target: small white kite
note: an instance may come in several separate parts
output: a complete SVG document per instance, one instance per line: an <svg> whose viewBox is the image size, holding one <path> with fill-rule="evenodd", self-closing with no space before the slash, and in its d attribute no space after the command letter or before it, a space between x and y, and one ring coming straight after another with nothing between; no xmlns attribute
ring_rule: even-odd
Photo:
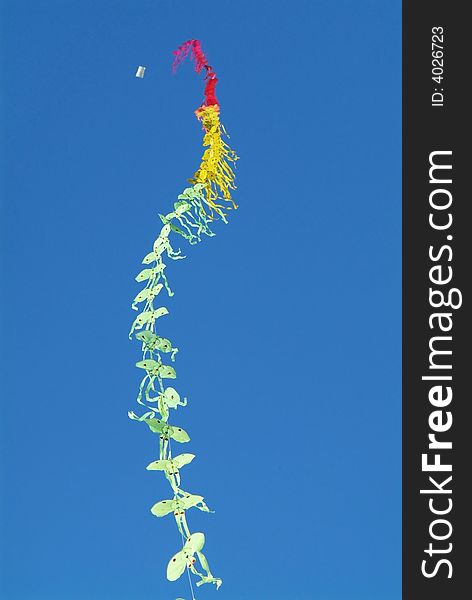
<svg viewBox="0 0 472 600"><path fill-rule="evenodd" d="M142 66L138 66L136 73L136 77L141 78L145 77L144 76L146 67Z"/></svg>

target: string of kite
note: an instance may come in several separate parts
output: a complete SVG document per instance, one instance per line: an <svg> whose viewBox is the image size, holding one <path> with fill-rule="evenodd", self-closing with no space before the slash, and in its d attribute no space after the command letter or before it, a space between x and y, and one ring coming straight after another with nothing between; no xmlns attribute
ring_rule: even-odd
<svg viewBox="0 0 472 600"><path fill-rule="evenodd" d="M186 258L171 245L171 234L178 234L192 244L200 242L204 236L213 236L212 226L217 219L227 223L227 212L237 207L232 198L232 192L235 188L235 174L233 168L238 156L223 139L227 134L220 120L220 106L216 96L217 75L209 64L198 40L187 40L174 53L173 72L187 57L193 60L196 73L205 73L204 101L194 112L203 129L203 145L205 149L198 168L174 204L171 212L159 215L162 222L162 228L150 251L142 261L144 267L134 279L145 285L132 301L132 308L139 312L132 324L129 337L134 336L141 344L142 359L135 364L144 374L140 383L137 401L146 411L140 415L129 410L128 417L145 424L150 431L158 436L158 457L147 465L148 470L162 472L170 485L170 497L157 501L150 510L158 518L173 515L182 540L182 546L169 560L166 571L168 580L175 581L186 571L197 577L197 587L209 582L219 588L223 580L212 574L207 558L202 551L206 541L203 532L191 532L186 513L192 508L211 513L202 495L182 489L181 470L195 459L194 453L172 454L171 441L181 444L189 442L190 438L187 432L176 424L171 416L175 410L188 404L175 388L167 385L167 381L176 379L176 371L173 365L178 349L170 340L159 335L160 319L169 314L168 308L160 305L161 292L173 296L167 275L164 257L175 261ZM144 68L138 67L139 76L144 75Z"/></svg>

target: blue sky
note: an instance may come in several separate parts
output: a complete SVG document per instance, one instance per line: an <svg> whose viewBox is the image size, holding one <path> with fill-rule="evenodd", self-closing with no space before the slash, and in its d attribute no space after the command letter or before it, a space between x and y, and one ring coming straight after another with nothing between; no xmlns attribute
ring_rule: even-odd
<svg viewBox="0 0 472 600"><path fill-rule="evenodd" d="M218 74L222 119L239 154L237 200L240 206L228 225L218 224L217 236L185 251L189 259L167 266L175 292L161 332L179 345L176 387L190 399L173 417L193 438L185 450L198 456L184 471L184 488L204 496L215 515L189 512L190 527L207 535L206 553L214 572L225 580L221 590L198 589L197 600L388 600L401 598L400 263L401 169L400 2L311 0L207 3L133 0L1 0L0 98L2 406L1 455L1 597L7 600L168 600L191 597L184 579L173 585L165 580L165 565L179 544L172 518L157 520L148 510L153 503L168 496L167 481L144 468L156 456L155 437L126 416L136 397L138 345L126 339L132 317L130 302L139 289L134 278L160 227L156 213L168 210L197 166L201 151L201 129L192 112L202 99L202 81L186 63L174 77L170 70L173 49L186 39L198 37ZM134 77L137 65L148 66L143 81Z"/></svg>

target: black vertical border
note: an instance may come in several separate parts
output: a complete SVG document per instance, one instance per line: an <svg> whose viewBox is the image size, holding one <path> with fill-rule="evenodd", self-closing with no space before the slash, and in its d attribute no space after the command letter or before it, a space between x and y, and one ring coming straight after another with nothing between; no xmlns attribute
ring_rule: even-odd
<svg viewBox="0 0 472 600"><path fill-rule="evenodd" d="M472 26L465 13L469 4L461 2L429 0L403 0L403 311L403 595L403 600L463 600L472 594L472 542L471 531L472 495L472 422L470 418L472 361L472 331L470 318L472 263L472 169L470 100L468 89L472 89ZM431 245L437 248L446 243L446 233L452 234L453 260L450 264L453 269L453 285L463 292L463 306L453 311L452 372L453 401L448 409L453 413L453 426L441 439L451 439L454 448L443 452L443 460L452 459L452 510L448 517L453 527L451 538L441 544L445 547L449 541L453 544L451 553L436 557L449 558L453 567L452 578L448 579L448 568L441 567L435 577L427 579L421 572L422 560L429 559L429 569L435 562L424 551L431 542L441 545L430 538L428 527L434 518L428 507L429 496L419 494L428 484L428 474L421 471L421 455L428 451L428 417L433 408L428 400L428 391L433 383L422 381L421 377L428 374L430 329L428 319L433 310L429 305L429 270L432 265L427 252ZM429 195L433 187L429 182L429 154L437 150L452 150L453 224L449 232L434 231L429 225ZM445 97L443 107L432 107L431 98L435 85L432 79L432 27L444 27L444 78L442 85ZM438 479L444 479L444 473L438 473Z"/></svg>

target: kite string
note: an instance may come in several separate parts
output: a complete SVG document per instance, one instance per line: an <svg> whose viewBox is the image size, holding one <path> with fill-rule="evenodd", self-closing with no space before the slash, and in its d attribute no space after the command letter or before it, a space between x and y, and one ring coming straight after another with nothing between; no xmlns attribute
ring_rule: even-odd
<svg viewBox="0 0 472 600"><path fill-rule="evenodd" d="M194 597L194 592L192 580L190 574L190 570L188 566L186 566L187 573L189 584L190 589L192 598L192 600L196 600L195 595ZM183 545L185 545L185 541L182 532L181 533L182 541Z"/></svg>
<svg viewBox="0 0 472 600"><path fill-rule="evenodd" d="M190 570L187 565L186 567L189 584L192 600L196 600L194 593L193 583L192 582L190 574ZM169 439L168 444L168 455L172 457L171 439ZM181 530L180 532L182 541L182 549L185 545L185 539L183 534Z"/></svg>

